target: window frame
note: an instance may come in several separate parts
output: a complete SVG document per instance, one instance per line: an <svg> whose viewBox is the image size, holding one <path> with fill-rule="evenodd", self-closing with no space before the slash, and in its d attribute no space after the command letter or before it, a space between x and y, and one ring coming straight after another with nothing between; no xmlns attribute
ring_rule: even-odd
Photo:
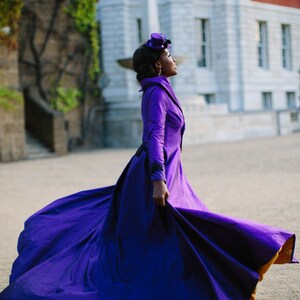
<svg viewBox="0 0 300 300"><path fill-rule="evenodd" d="M212 65L211 56L211 51L210 30L210 22L208 18L196 18L196 53L197 65L200 69L201 68L211 69Z"/></svg>
<svg viewBox="0 0 300 300"><path fill-rule="evenodd" d="M290 91L286 92L286 104L288 109L295 109L296 107L296 93L293 91Z"/></svg>
<svg viewBox="0 0 300 300"><path fill-rule="evenodd" d="M273 109L273 105L272 92L262 92L262 106L263 110L271 110Z"/></svg>
<svg viewBox="0 0 300 300"><path fill-rule="evenodd" d="M202 94L202 95L204 98L207 105L214 104L216 104L216 95L213 93L208 93L206 94Z"/></svg>
<svg viewBox="0 0 300 300"><path fill-rule="evenodd" d="M289 24L281 24L281 49L282 67L285 69L290 70L292 69L292 65L291 46L291 28Z"/></svg>
<svg viewBox="0 0 300 300"><path fill-rule="evenodd" d="M264 21L257 20L257 35L256 39L257 45L256 43L257 53L257 61L258 67L259 67L266 70L269 69L269 57L268 36L268 32L267 23L268 22Z"/></svg>

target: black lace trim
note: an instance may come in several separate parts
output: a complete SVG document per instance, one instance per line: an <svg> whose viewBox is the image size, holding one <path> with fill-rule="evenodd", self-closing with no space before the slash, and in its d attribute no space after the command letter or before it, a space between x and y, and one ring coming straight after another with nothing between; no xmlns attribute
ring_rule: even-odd
<svg viewBox="0 0 300 300"><path fill-rule="evenodd" d="M140 156L142 153L142 152L147 150L147 147L143 144L141 144L141 145L137 150L135 154L136 156Z"/></svg>
<svg viewBox="0 0 300 300"><path fill-rule="evenodd" d="M154 163L151 168L151 172L152 174L158 171L163 171L164 169L163 165L158 163Z"/></svg>

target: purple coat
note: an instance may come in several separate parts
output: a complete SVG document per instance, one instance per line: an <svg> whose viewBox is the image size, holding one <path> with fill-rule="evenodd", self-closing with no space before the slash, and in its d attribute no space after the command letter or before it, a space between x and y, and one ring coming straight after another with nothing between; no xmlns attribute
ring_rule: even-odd
<svg viewBox="0 0 300 300"><path fill-rule="evenodd" d="M183 173L180 159L182 136L184 129L184 120L181 108L167 79L163 77L142 80L142 86L144 93L142 104L142 114L144 123L143 144L129 162L115 185L80 192L65 197L53 202L33 215L26 221L24 230L20 235L18 243L19 255L13 265L9 286L0 295L0 300L175 300L248 300L262 276L272 262L279 263L297 262L293 256L295 241L294 234L273 227L209 212L190 187ZM152 180L165 180L170 194L165 208L155 205L152 197L153 191Z"/></svg>
<svg viewBox="0 0 300 300"><path fill-rule="evenodd" d="M151 177L151 181L158 180L165 180L170 193L168 202L177 207L189 208L207 210L204 204L199 199L193 191L183 173L180 157L183 135L185 128L184 116L179 102L175 94L169 81L166 77L160 76L161 77L148 78L144 79L141 83L144 92L142 102L142 115L144 127L143 130L143 143L148 150L147 154L150 166Z"/></svg>

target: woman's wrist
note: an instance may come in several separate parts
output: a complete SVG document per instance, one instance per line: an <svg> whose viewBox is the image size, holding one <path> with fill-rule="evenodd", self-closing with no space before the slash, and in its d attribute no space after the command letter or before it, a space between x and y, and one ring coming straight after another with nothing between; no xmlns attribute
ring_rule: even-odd
<svg viewBox="0 0 300 300"><path fill-rule="evenodd" d="M156 180L152 182L154 184L152 185L159 186L165 184L165 181L163 180Z"/></svg>

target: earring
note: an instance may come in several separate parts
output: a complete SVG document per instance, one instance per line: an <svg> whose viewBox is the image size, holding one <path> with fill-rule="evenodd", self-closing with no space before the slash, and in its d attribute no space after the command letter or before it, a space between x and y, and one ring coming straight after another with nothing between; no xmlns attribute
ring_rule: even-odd
<svg viewBox="0 0 300 300"><path fill-rule="evenodd" d="M161 68L159 68L159 71L157 76L160 76L161 74Z"/></svg>

